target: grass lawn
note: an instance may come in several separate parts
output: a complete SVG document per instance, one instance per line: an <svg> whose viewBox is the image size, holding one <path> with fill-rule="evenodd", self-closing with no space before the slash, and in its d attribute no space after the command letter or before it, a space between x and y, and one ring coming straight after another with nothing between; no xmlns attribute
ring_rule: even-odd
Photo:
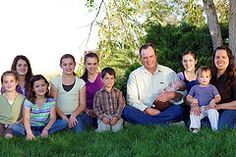
<svg viewBox="0 0 236 157"><path fill-rule="evenodd" d="M141 157L171 157L175 156L180 157L197 157L195 156L204 157L227 157L236 156L236 130L225 130L215 133L208 128L204 128L197 134L193 134L184 126L170 126L166 127L160 126L145 126L126 124L125 129L117 133L108 132L96 133L92 129L79 134L76 134L67 130L53 135L46 139L37 139L34 141L26 141L25 138L14 137L13 139L6 139L0 138L0 157L29 157L38 156L43 157L47 156L54 157L63 157L61 156L76 157L80 156L83 157L134 157L132 156Z"/></svg>

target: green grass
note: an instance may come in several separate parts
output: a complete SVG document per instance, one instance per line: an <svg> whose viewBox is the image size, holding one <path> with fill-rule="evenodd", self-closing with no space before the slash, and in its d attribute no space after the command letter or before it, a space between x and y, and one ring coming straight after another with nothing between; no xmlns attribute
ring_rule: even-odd
<svg viewBox="0 0 236 157"><path fill-rule="evenodd" d="M191 156L198 157L225 157L236 156L236 130L225 130L215 133L208 128L204 128L197 134L193 134L184 126L143 126L126 124L125 129L117 133L108 132L98 133L91 129L82 133L78 134L68 131L64 131L53 135L46 139L37 139L34 141L26 141L25 138L14 137L13 139L6 139L0 138L0 156L7 157L29 157L38 156L43 157L47 156L54 157L76 157L80 156L85 157L140 157L171 157L175 156L180 157L186 157Z"/></svg>

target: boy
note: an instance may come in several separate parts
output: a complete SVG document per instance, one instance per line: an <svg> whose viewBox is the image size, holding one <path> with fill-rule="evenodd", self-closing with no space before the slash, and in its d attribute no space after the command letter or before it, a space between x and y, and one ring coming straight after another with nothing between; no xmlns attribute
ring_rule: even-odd
<svg viewBox="0 0 236 157"><path fill-rule="evenodd" d="M191 105L190 120L191 120L190 129L193 133L197 133L200 130L201 120L202 119L207 116L210 122L212 130L215 131L219 130L218 129L218 124L219 114L215 108L215 103L220 102L221 98L215 86L209 84L211 77L211 71L208 67L204 66L203 66L198 69L197 77L198 81L200 84L192 87L187 97L187 101L192 104Z"/></svg>
<svg viewBox="0 0 236 157"><path fill-rule="evenodd" d="M109 68L104 68L101 72L102 80L104 87L96 93L94 99L93 103L93 107L97 117L98 117L98 127L96 130L97 132L108 131L106 130L111 130L114 132L116 132L123 128L123 120L121 117L122 112L125 105L125 101L122 92L114 87L115 79L116 78L114 69L107 67Z"/></svg>

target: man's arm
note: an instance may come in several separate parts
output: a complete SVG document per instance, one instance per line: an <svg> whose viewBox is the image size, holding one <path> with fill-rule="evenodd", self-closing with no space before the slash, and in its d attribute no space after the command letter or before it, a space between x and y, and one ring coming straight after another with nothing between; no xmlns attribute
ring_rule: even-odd
<svg viewBox="0 0 236 157"><path fill-rule="evenodd" d="M133 74L131 73L128 80L127 85L127 100L128 104L142 111L144 111L148 106L143 103L140 99L140 95L139 90L141 89L139 89L142 84L138 82L136 77L135 74Z"/></svg>
<svg viewBox="0 0 236 157"><path fill-rule="evenodd" d="M173 100L177 102L181 100L183 97L183 95L179 93L175 92L173 92L174 94Z"/></svg>
<svg viewBox="0 0 236 157"><path fill-rule="evenodd" d="M140 99L140 97L141 93L138 93L142 90L138 88L142 88L143 83L137 81L137 79L135 75L133 74L131 74L128 81L127 86L127 98L128 104L140 110L147 114L152 116L155 115L159 114L160 112L159 110L152 108L144 104Z"/></svg>
<svg viewBox="0 0 236 157"><path fill-rule="evenodd" d="M170 102L178 105L179 104L183 103L183 96L187 95L186 94L186 90L182 91L165 91L167 90L163 91L160 95L156 97L156 101L167 102L165 101L170 101ZM176 83L178 81L180 82L178 77L176 73L173 71L171 71L167 77L166 79L167 83L167 84L171 85Z"/></svg>
<svg viewBox="0 0 236 157"><path fill-rule="evenodd" d="M174 100L172 101L178 102L182 100L183 96L183 95L177 92L172 92L166 91L161 94L162 95L157 96L156 101L159 101L164 102Z"/></svg>

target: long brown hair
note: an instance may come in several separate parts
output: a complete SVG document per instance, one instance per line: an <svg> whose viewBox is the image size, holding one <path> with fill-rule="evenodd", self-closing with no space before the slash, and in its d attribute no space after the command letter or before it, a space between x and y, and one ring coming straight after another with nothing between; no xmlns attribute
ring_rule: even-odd
<svg viewBox="0 0 236 157"><path fill-rule="evenodd" d="M11 68L11 70L16 72L17 73L16 69L17 63L20 59L25 61L26 62L28 66L28 70L25 77L25 87L27 95L29 90L30 90L30 80L33 76L31 65L27 57L23 55L18 55L14 58Z"/></svg>
<svg viewBox="0 0 236 157"><path fill-rule="evenodd" d="M64 54L60 59L60 66L62 64L62 60L67 58L71 58L76 65L76 62L74 56L70 54ZM75 74L77 73L73 72L74 75L77 75Z"/></svg>
<svg viewBox="0 0 236 157"><path fill-rule="evenodd" d="M42 80L44 81L47 87L47 92L46 90L45 97L47 98L51 98L53 97L49 95L49 83L46 78L42 75L38 74L40 75L36 75L31 78L30 82L30 86L29 99L32 103L35 103L36 98L36 94L33 90L34 83L37 81Z"/></svg>
<svg viewBox="0 0 236 157"><path fill-rule="evenodd" d="M218 70L214 62L215 58L215 57L217 50L225 50L229 59L229 64L224 73L226 76L227 83L226 84L228 85L235 79L236 75L236 68L234 62L234 57L232 52L231 49L226 46L219 46L221 47L217 47L214 51L213 58L213 65L212 63L213 67L212 65L213 77L216 78L217 76L217 72Z"/></svg>
<svg viewBox="0 0 236 157"><path fill-rule="evenodd" d="M84 64L86 64L87 57L88 58L96 58L98 63L99 63L99 58L97 54L93 52L91 52L87 53L84 57ZM88 72L86 68L85 67L83 75L81 76L81 80L82 78L86 83L88 80Z"/></svg>

